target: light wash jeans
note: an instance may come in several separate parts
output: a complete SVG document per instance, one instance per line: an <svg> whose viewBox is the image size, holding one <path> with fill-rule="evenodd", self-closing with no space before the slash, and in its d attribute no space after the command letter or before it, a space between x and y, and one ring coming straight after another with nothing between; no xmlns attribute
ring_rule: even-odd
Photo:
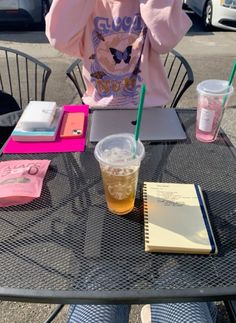
<svg viewBox="0 0 236 323"><path fill-rule="evenodd" d="M194 303L178 303L156 304L151 304L151 315L152 323L216 323L217 310L214 303L206 303L196 302ZM70 305L68 323L129 323L129 315L130 305Z"/></svg>

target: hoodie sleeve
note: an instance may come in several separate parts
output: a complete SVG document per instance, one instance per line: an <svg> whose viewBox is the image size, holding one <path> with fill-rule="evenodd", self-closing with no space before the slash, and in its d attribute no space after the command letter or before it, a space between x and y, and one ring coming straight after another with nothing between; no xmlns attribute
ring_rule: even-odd
<svg viewBox="0 0 236 323"><path fill-rule="evenodd" d="M184 36L191 26L191 21L182 9L182 1L178 0L140 0L140 7L141 15L148 29L148 36L154 50L161 54L166 53L173 49Z"/></svg>
<svg viewBox="0 0 236 323"><path fill-rule="evenodd" d="M72 56L83 57L83 40L84 30L87 23L93 12L96 1L92 0L54 0L52 4L49 12L46 17L46 35L51 45L60 51Z"/></svg>

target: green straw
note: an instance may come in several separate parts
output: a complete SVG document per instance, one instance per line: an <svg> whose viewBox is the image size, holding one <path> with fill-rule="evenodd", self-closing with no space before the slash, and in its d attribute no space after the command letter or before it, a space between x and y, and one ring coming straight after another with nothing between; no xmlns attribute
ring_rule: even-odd
<svg viewBox="0 0 236 323"><path fill-rule="evenodd" d="M138 109L137 115L137 119L136 124L134 138L135 136L135 140L137 143L139 136L140 127L142 116L142 114L144 102L145 96L146 88L145 84L142 84L140 94Z"/></svg>
<svg viewBox="0 0 236 323"><path fill-rule="evenodd" d="M228 96L229 95L225 95L223 99L222 106L221 114L220 119L218 123L218 126L216 127L216 131L215 131L213 139L215 140L221 124L223 117L225 109L225 104L227 100ZM228 91L229 89L232 84L236 69L236 60L235 60L232 68L228 82Z"/></svg>
<svg viewBox="0 0 236 323"><path fill-rule="evenodd" d="M236 59L234 62L233 68L232 68L228 83L228 87L229 87L233 84L232 83L236 69ZM224 107L228 96L226 94L223 100L222 107Z"/></svg>

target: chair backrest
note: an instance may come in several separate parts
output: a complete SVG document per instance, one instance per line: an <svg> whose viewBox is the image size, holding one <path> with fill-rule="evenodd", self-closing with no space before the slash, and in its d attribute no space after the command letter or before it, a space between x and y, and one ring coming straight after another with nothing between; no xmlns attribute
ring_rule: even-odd
<svg viewBox="0 0 236 323"><path fill-rule="evenodd" d="M45 98L46 87L48 79L51 73L51 69L46 65L35 58L20 51L0 46L0 89L12 95L22 109L25 107L30 100L39 100L43 101Z"/></svg>
<svg viewBox="0 0 236 323"><path fill-rule="evenodd" d="M193 73L191 67L185 58L179 53L175 50L171 50L168 54L162 56L162 58L171 91L171 101L166 106L174 108L176 107L180 99L187 89L193 84L194 80Z"/></svg>
<svg viewBox="0 0 236 323"><path fill-rule="evenodd" d="M66 74L73 83L77 90L82 104L83 101L82 98L84 93L86 90L86 88L82 74L82 62L80 59L76 59L68 68L66 71Z"/></svg>
<svg viewBox="0 0 236 323"><path fill-rule="evenodd" d="M176 107L180 99L186 90L190 87L194 80L193 73L191 67L185 58L175 50L171 50L168 54L161 56L165 69L168 79L172 95L170 103L164 107ZM75 86L82 102L83 93L85 92L86 88L82 75L82 61L79 59L77 59L69 66L66 72L67 75L71 80Z"/></svg>

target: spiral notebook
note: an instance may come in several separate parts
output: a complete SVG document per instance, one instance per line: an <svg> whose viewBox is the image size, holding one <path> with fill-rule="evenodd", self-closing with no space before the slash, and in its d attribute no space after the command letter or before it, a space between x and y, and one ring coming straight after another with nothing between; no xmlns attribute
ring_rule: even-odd
<svg viewBox="0 0 236 323"><path fill-rule="evenodd" d="M150 252L182 253L205 254L217 254L217 248L207 211L203 197L202 191L199 185L191 184L162 183L152 182L144 182L143 194L144 204L144 222L145 244L145 251Z"/></svg>

